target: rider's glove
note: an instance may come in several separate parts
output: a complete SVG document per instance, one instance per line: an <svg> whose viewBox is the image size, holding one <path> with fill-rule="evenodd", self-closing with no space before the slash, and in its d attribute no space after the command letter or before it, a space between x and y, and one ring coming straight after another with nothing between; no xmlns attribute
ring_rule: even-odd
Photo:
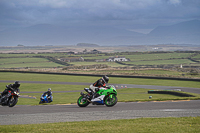
<svg viewBox="0 0 200 133"><path fill-rule="evenodd" d="M107 90L108 89L112 88L110 86L106 86Z"/></svg>
<svg viewBox="0 0 200 133"><path fill-rule="evenodd" d="M99 88L97 86L95 89L95 92L98 92L99 90Z"/></svg>

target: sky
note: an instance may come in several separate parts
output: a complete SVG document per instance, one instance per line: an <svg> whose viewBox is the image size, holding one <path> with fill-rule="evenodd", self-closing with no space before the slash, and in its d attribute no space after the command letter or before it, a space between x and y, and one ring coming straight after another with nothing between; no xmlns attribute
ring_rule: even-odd
<svg viewBox="0 0 200 133"><path fill-rule="evenodd" d="M17 28L26 27L38 24L50 24L64 26L113 26L115 27L143 33L148 33L153 29L159 26L165 26L175 24L180 22L198 19L200 20L200 0L0 0L0 31L12 28Z"/></svg>

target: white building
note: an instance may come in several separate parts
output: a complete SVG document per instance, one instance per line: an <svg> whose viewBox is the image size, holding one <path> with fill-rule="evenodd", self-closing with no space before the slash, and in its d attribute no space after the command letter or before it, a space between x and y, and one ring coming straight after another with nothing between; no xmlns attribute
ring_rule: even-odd
<svg viewBox="0 0 200 133"><path fill-rule="evenodd" d="M106 61L113 62L117 61L120 62L129 61L131 60L124 58L126 57L122 57L116 56L118 57L110 57L107 59L106 60Z"/></svg>

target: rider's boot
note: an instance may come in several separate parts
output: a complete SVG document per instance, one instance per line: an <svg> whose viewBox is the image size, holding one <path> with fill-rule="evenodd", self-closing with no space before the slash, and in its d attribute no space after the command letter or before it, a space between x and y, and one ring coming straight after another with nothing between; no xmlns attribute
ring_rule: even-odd
<svg viewBox="0 0 200 133"><path fill-rule="evenodd" d="M96 97L101 96L97 93L99 90L98 86L96 89L95 87L95 92L93 94L93 98L98 98Z"/></svg>
<svg viewBox="0 0 200 133"><path fill-rule="evenodd" d="M100 95L95 91L93 94L93 99L99 97Z"/></svg>
<svg viewBox="0 0 200 133"><path fill-rule="evenodd" d="M0 104L4 104L6 99L6 95L2 95L4 96L1 96L0 100Z"/></svg>
<svg viewBox="0 0 200 133"><path fill-rule="evenodd" d="M94 91L92 89L88 88L84 88L85 91L88 92L87 96L85 96L89 99L92 99L93 97Z"/></svg>

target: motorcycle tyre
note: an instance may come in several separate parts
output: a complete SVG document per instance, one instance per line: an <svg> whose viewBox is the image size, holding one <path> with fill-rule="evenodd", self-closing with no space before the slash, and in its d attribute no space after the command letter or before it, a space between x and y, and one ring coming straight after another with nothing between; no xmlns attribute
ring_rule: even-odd
<svg viewBox="0 0 200 133"><path fill-rule="evenodd" d="M117 95L113 95L114 98L115 96L115 100L114 103L110 104L109 105L106 101L108 97L109 99L109 96L106 96L104 102L107 107L111 107L115 105L116 104L118 100L116 96Z"/></svg>
<svg viewBox="0 0 200 133"><path fill-rule="evenodd" d="M80 100L84 97L82 96L80 96L77 101L78 106L81 107L85 107L89 105L90 103L90 102L86 100L84 104L82 104L78 101L82 101Z"/></svg>
<svg viewBox="0 0 200 133"><path fill-rule="evenodd" d="M9 107L12 107L16 105L18 101L18 97L14 96L13 95L14 100L12 105L10 102L10 100L13 98L9 99L8 104Z"/></svg>

